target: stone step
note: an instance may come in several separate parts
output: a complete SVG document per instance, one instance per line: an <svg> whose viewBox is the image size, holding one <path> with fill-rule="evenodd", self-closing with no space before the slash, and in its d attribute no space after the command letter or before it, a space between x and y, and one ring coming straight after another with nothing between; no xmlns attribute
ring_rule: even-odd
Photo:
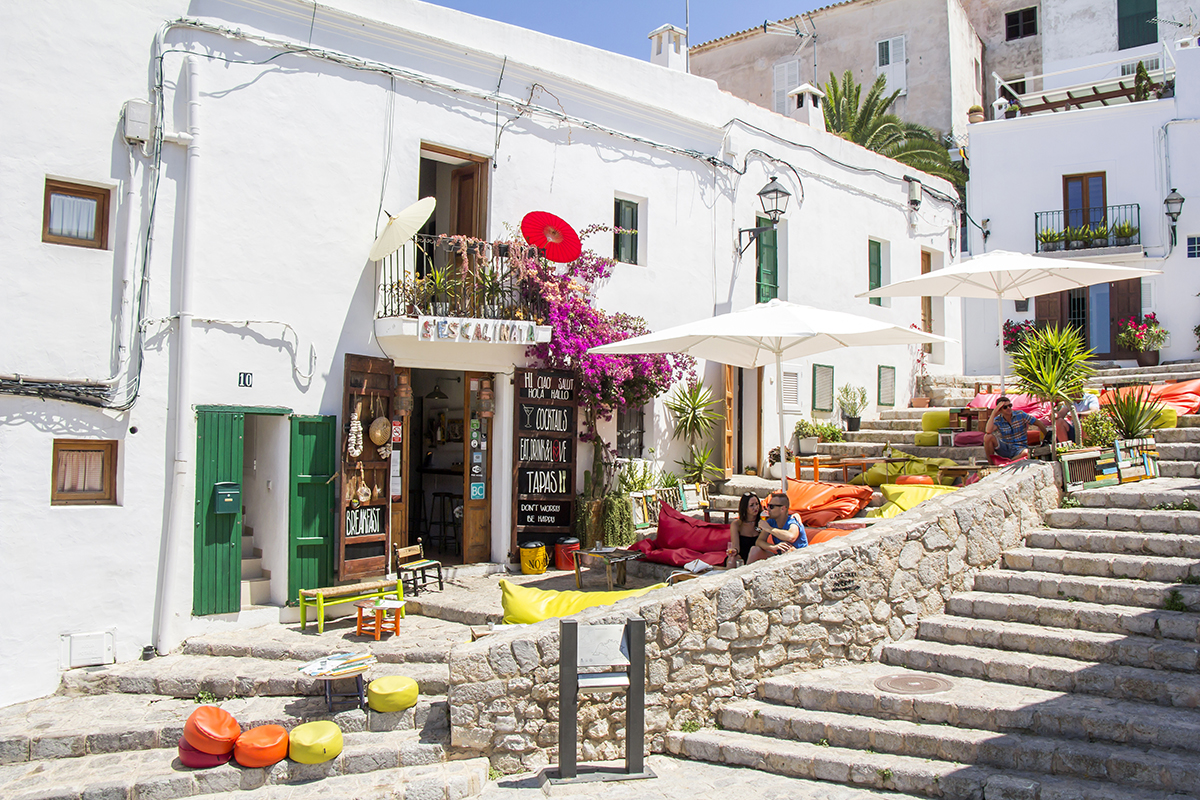
<svg viewBox="0 0 1200 800"><path fill-rule="evenodd" d="M1159 465L1159 472L1161 476L1173 478L1200 478L1200 461L1172 461L1160 460Z"/></svg>
<svg viewBox="0 0 1200 800"><path fill-rule="evenodd" d="M1032 735L1094 740L1119 744L1177 748L1200 752L1200 742L1191 739L1200 733L1200 722L1193 708L1173 708L1085 694L1074 694L1005 681L999 682L968 676L946 677L947 689L921 694L903 694L880 688L879 683L884 678L914 679L929 678L932 671L918 671L885 663L865 663L826 668L769 678L760 683L759 700L816 711L859 714L879 719L902 720L917 723L943 724L996 732L1018 732Z"/></svg>
<svg viewBox="0 0 1200 800"><path fill-rule="evenodd" d="M1094 373L1094 377L1103 378L1117 376L1152 376L1180 370L1200 369L1200 361L1190 360L1183 360L1165 364L1148 367L1137 366L1131 367L1118 367L1114 366L1106 367L1097 366Z"/></svg>
<svg viewBox="0 0 1200 800"><path fill-rule="evenodd" d="M1091 529L1101 529L1113 531L1144 531L1169 533L1200 534L1200 511L1162 511L1131 509L1099 508L1061 508L1048 510L1044 515L1045 525L1052 528Z"/></svg>
<svg viewBox="0 0 1200 800"><path fill-rule="evenodd" d="M232 762L212 769L190 770L176 768L177 753L174 748L167 748L83 756L78 758L37 761L0 767L0 795L13 800L78 800L82 793L89 797L154 798L161 800L258 788L265 785L298 784L336 776L361 774L404 767L442 765L445 760L445 748L441 743L423 742L412 732L366 733L344 733L344 750L339 756L323 764L307 765L285 760L267 768L245 768ZM430 796L446 797L444 786L442 792Z"/></svg>
<svg viewBox="0 0 1200 800"><path fill-rule="evenodd" d="M1173 461L1195 462L1200 460L1200 443L1185 442L1187 443L1160 443L1155 446L1159 456L1160 462Z"/></svg>
<svg viewBox="0 0 1200 800"><path fill-rule="evenodd" d="M1087 385L1097 388L1104 386L1120 386L1136 384L1161 383L1169 381L1191 381L1200 378L1200 371L1193 368L1184 368L1168 367L1165 371L1155 373L1137 372L1115 375L1110 375L1090 378Z"/></svg>
<svg viewBox="0 0 1200 800"><path fill-rule="evenodd" d="M890 419L862 420L861 427L861 431L897 431L916 432L921 430L920 417L914 418Z"/></svg>
<svg viewBox="0 0 1200 800"><path fill-rule="evenodd" d="M1188 609L1200 609L1200 585L1175 584L1085 576L1065 575L1058 573L1031 571L991 570L975 574L974 587L976 591L1019 594L1048 598L1073 599L1094 603L1157 609L1165 605L1175 591L1179 598Z"/></svg>
<svg viewBox="0 0 1200 800"><path fill-rule="evenodd" d="M774 705L749 699L725 706L718 714L719 728L776 739L826 743L829 747L853 749L989 767L1009 771L1018 769L1063 777L1112 782L1146 789L1193 791L1200 788L1200 772L1193 753L1151 752L1125 745L973 728L968 724L961 726L934 724Z"/></svg>
<svg viewBox="0 0 1200 800"><path fill-rule="evenodd" d="M1073 630L986 619L967 619L950 615L940 615L920 620L917 635L921 640L999 649L1031 654L1049 655L1086 661L1128 666L1138 666L1192 673L1200 669L1200 644L1078 629Z"/></svg>
<svg viewBox="0 0 1200 800"><path fill-rule="evenodd" d="M241 607L254 606L265 606L270 604L271 584L269 577L259 577L261 578L242 579L240 586L240 601Z"/></svg>
<svg viewBox="0 0 1200 800"><path fill-rule="evenodd" d="M183 655L228 657L307 662L336 652L327 640L308 641L313 637L287 636L272 639L266 633L260 638L240 636L233 637L216 634L194 636L186 640L179 650ZM450 645L433 637L453 624L410 614L402 624L403 636L387 636L377 642L367 637L355 637L347 642L357 649L369 649L379 662L393 664L432 663L444 663L448 661ZM469 641L469 630L463 625L461 641ZM356 626L352 617L346 634L353 635ZM327 633L332 628L327 617Z"/></svg>
<svg viewBox="0 0 1200 800"><path fill-rule="evenodd" d="M1177 505L1184 501L1190 500L1200 509L1200 488L1195 481L1177 478L1160 477L1153 479L1115 486L1083 490L1072 493L1071 497L1085 508L1139 509L1153 509L1164 504Z"/></svg>
<svg viewBox="0 0 1200 800"><path fill-rule="evenodd" d="M813 779L927 797L976 798L1035 798L1048 800L1164 800L1164 793L1095 782L1026 773L1014 773L982 767L967 767L951 762L783 740L730 731L703 730L693 733L669 732L664 743L668 752L696 760L747 767L803 779Z"/></svg>
<svg viewBox="0 0 1200 800"><path fill-rule="evenodd" d="M315 782L292 784L270 784L249 790L240 790L235 793L222 792L191 796L190 800L327 800L331 798L353 798L357 800L395 800L399 798L429 798L433 800L454 800L479 796L486 787L489 773L487 759L478 758L425 766L405 767L329 777Z"/></svg>
<svg viewBox="0 0 1200 800"><path fill-rule="evenodd" d="M883 420L913 420L917 422L916 427L919 428L919 422L925 412L929 410L928 408L898 408L880 411L880 418Z"/></svg>
<svg viewBox="0 0 1200 800"><path fill-rule="evenodd" d="M907 430L861 430L857 432L846 432L844 436L847 442L857 444L862 443L904 445L910 445L914 444L917 431Z"/></svg>
<svg viewBox="0 0 1200 800"><path fill-rule="evenodd" d="M1051 599L1015 594L1001 594L986 592L964 592L947 599L946 612L954 616L1012 622L1041 626L1197 642L1200 638L1200 614L1081 602L1065 599Z"/></svg>
<svg viewBox="0 0 1200 800"><path fill-rule="evenodd" d="M1001 555L1004 567L1011 570L1030 570L1034 571L1176 583L1193 576L1200 577L1200 560L1195 559L1123 554L1074 552L1062 550L1026 547L1008 550Z"/></svg>
<svg viewBox="0 0 1200 800"><path fill-rule="evenodd" d="M265 571L262 566L262 559L260 555L255 557L243 557L241 560L241 580L261 578L270 576L269 570Z"/></svg>
<svg viewBox="0 0 1200 800"><path fill-rule="evenodd" d="M1194 559L1200 559L1200 535L1135 532L1112 532L1101 530L1065 529L1032 530L1026 537L1026 545L1031 548L1068 550L1078 552L1149 555Z"/></svg>
<svg viewBox="0 0 1200 800"><path fill-rule="evenodd" d="M202 691L211 693L219 699L254 696L324 695L324 682L299 674L300 662L249 658L171 655L144 662L137 661L71 670L64 673L59 694L155 694L190 699ZM445 663L412 663L398 664L378 663L365 674L366 681L389 675L407 675L417 682L421 693L427 695L445 695L450 671Z"/></svg>
<svg viewBox="0 0 1200 800"><path fill-rule="evenodd" d="M1200 443L1200 427L1188 426L1190 427L1181 427L1160 429L1155 431L1154 436L1156 442L1160 447L1164 444L1177 444L1190 443L1195 444Z"/></svg>
<svg viewBox="0 0 1200 800"><path fill-rule="evenodd" d="M1177 428L1195 428L1200 427L1200 415L1183 415L1178 417L1177 422Z"/></svg>

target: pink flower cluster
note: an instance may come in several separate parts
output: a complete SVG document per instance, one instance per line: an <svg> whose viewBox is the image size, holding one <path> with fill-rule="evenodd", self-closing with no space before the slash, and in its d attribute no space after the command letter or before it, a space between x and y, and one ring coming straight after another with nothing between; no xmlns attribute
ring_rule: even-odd
<svg viewBox="0 0 1200 800"><path fill-rule="evenodd" d="M1159 349L1165 342L1168 331L1160 325L1155 313L1147 313L1139 321L1135 316L1119 320L1117 339L1118 345L1134 352L1145 352Z"/></svg>
<svg viewBox="0 0 1200 800"><path fill-rule="evenodd" d="M1012 320L1005 320L1003 327L1003 347L1005 352L1014 352L1020 345L1026 337L1036 329L1036 325L1034 321L1028 320L1020 322L1016 322Z"/></svg>

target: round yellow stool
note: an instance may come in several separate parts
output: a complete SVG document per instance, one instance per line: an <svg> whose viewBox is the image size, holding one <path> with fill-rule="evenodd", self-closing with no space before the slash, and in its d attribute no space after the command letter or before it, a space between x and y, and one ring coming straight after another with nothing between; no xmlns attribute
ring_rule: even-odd
<svg viewBox="0 0 1200 800"><path fill-rule="evenodd" d="M404 710L416 705L418 697L418 686L415 680L404 676L386 676L371 681L367 688L368 706L373 710L379 712L396 712Z"/></svg>
<svg viewBox="0 0 1200 800"><path fill-rule="evenodd" d="M322 720L302 724L290 731L288 757L295 762L306 764L319 764L331 760L339 755L343 748L343 736L338 726L332 721Z"/></svg>

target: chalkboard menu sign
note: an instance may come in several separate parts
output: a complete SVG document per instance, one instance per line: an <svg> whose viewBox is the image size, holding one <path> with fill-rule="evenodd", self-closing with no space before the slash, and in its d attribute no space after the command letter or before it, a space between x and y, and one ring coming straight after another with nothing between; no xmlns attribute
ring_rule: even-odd
<svg viewBox="0 0 1200 800"><path fill-rule="evenodd" d="M570 372L518 368L515 372L516 400L514 434L514 451L513 554L515 558L519 541L538 538L553 546L555 536L571 535L573 528L576 474L575 463L577 452L577 396L574 374Z"/></svg>

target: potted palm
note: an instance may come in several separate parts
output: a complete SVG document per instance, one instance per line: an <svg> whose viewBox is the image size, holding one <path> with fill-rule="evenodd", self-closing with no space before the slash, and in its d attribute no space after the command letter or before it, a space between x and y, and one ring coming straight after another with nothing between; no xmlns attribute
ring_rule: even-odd
<svg viewBox="0 0 1200 800"><path fill-rule="evenodd" d="M1063 232L1052 229L1047 229L1038 233L1037 238L1041 252L1054 252L1062 249L1063 243Z"/></svg>
<svg viewBox="0 0 1200 800"><path fill-rule="evenodd" d="M1117 343L1119 347L1137 354L1137 364L1144 367L1157 366L1159 359L1159 349L1166 341L1169 331L1161 326L1154 313L1147 313L1140 321L1133 317L1120 320L1118 324Z"/></svg>
<svg viewBox="0 0 1200 800"><path fill-rule="evenodd" d="M448 316L460 290L460 282L451 267L447 265L442 267L434 267L425 278L426 289L431 297L433 314L440 316Z"/></svg>
<svg viewBox="0 0 1200 800"><path fill-rule="evenodd" d="M1091 247L1108 247L1109 231L1109 227L1105 221L1092 225L1090 231Z"/></svg>
<svg viewBox="0 0 1200 800"><path fill-rule="evenodd" d="M1051 326L1029 331L1012 354L1013 373L1018 389L1051 404L1052 413L1062 403L1070 404L1076 430L1081 430L1080 422L1074 408L1074 400L1083 390L1085 382L1095 373L1088 361L1092 354L1079 331L1070 325L1062 328ZM1055 426L1050 424L1051 440L1055 444Z"/></svg>
<svg viewBox="0 0 1200 800"><path fill-rule="evenodd" d="M712 447L702 442L712 432L721 416L711 408L717 401L709 388L696 382L677 387L664 403L675 424L675 429L671 438L684 438L690 443L686 459L675 462L683 468L687 483L705 482L721 475L723 471L714 461Z"/></svg>
<svg viewBox="0 0 1200 800"><path fill-rule="evenodd" d="M1139 235L1139 228L1128 221L1124 221L1113 225L1111 231L1115 241L1115 246L1125 246L1131 244L1133 239Z"/></svg>
<svg viewBox="0 0 1200 800"><path fill-rule="evenodd" d="M1063 236L1066 242L1067 249L1081 249L1085 247L1090 237L1090 229L1086 226L1077 226L1079 227L1067 226L1063 232Z"/></svg>
<svg viewBox="0 0 1200 800"><path fill-rule="evenodd" d="M865 387L846 384L838 388L838 401L842 415L846 421L848 431L854 432L860 430L861 414L867 405L867 395Z"/></svg>

